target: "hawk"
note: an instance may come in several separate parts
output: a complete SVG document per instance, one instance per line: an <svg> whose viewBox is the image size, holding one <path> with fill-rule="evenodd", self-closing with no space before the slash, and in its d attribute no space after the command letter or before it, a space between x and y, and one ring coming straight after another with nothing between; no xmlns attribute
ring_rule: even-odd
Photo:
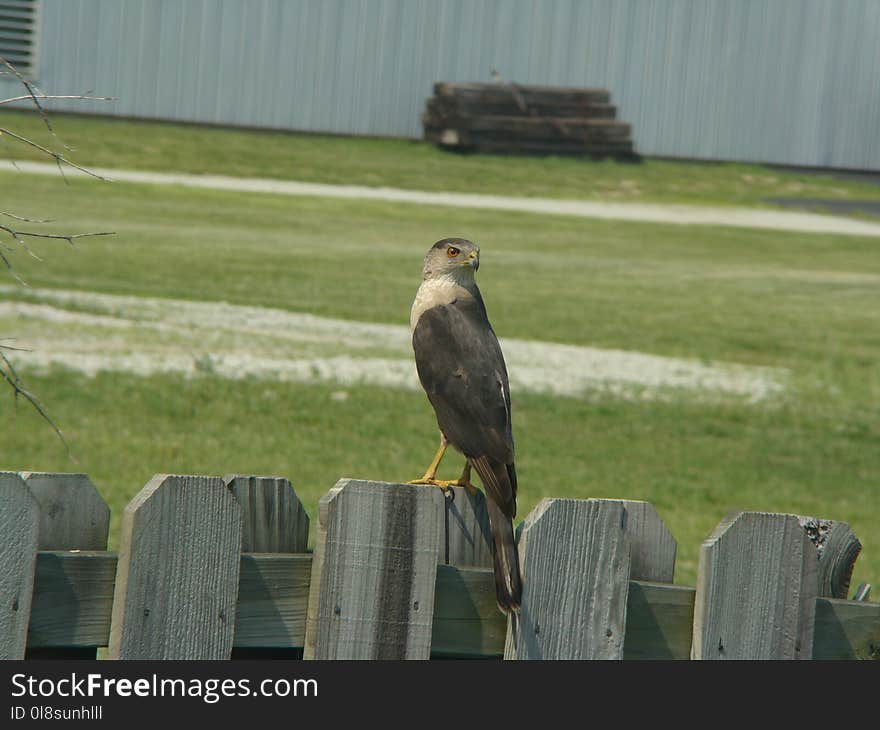
<svg viewBox="0 0 880 730"><path fill-rule="evenodd" d="M475 279L475 273L479 267L479 248L469 240L448 238L435 243L425 256L421 284L415 297L411 312L412 341L419 379L434 409L440 431L440 446L423 477L411 483L435 485L447 490L450 486L463 486L473 493L475 489L470 481L471 468L477 472L485 488L494 548L494 568L497 603L506 614L519 608L521 597L521 579L512 521L516 512L517 477L515 467L508 376L501 348L488 319L486 309ZM436 471L449 444L466 456L464 471L457 481L436 480Z"/></svg>

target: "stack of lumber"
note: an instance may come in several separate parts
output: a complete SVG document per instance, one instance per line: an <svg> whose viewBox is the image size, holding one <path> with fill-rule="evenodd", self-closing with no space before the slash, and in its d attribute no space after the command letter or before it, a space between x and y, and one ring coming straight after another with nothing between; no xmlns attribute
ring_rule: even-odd
<svg viewBox="0 0 880 730"><path fill-rule="evenodd" d="M596 89L520 85L511 83L455 83L439 82L434 85L434 96L429 99L423 116L424 138L443 148L482 152L547 154L570 154L602 158L635 159L630 125L615 119L616 109L610 102L609 90Z"/></svg>

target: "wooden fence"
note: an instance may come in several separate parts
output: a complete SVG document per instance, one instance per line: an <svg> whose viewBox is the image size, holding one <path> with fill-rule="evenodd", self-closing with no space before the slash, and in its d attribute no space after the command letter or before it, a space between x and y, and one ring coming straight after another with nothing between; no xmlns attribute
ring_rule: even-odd
<svg viewBox="0 0 880 730"><path fill-rule="evenodd" d="M119 554L106 551L110 512L85 474L0 473L0 658L94 657L101 646L112 659L216 659L272 656L323 659L456 657L538 659L814 659L880 657L880 603L844 600L860 544L846 523L791 515L741 512L730 514L702 544L696 588L672 584L676 543L650 503L604 499L544 499L527 518L518 532L525 587L522 610L511 623L496 609L485 501L457 488L447 498L436 488L343 479L320 501L314 553L307 552L309 520L287 479L250 476L219 477L156 475L124 510Z"/></svg>

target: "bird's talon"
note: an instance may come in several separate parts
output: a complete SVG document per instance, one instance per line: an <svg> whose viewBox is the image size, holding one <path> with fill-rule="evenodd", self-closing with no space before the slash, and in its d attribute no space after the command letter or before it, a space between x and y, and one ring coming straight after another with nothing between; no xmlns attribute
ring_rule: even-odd
<svg viewBox="0 0 880 730"><path fill-rule="evenodd" d="M466 482L459 485L466 489L467 493L472 497L476 496L478 492L478 488L470 482Z"/></svg>
<svg viewBox="0 0 880 730"><path fill-rule="evenodd" d="M450 486L453 486L453 483L445 480L440 480L424 477L421 479L413 480L406 483L413 485L434 486L440 488L444 493L448 493Z"/></svg>

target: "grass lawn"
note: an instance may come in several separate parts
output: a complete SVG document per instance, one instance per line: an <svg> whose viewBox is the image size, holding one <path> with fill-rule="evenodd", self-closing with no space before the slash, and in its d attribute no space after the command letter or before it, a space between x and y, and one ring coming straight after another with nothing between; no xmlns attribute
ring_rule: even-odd
<svg viewBox="0 0 880 730"><path fill-rule="evenodd" d="M50 137L39 117L30 111L0 111L0 125L64 153L58 139L73 149L67 156L81 164L94 166L286 179L314 182L495 194L618 201L650 201L721 205L762 205L761 200L772 197L819 198L838 200L880 199L880 186L756 165L647 160L642 163L592 162L575 159L472 155L443 152L424 142L250 131L58 114L51 116L59 139ZM0 158L44 160L46 156L7 137L0 137Z"/></svg>
<svg viewBox="0 0 880 730"><path fill-rule="evenodd" d="M499 335L789 369L786 393L755 405L736 399L705 400L685 393L665 401L632 401L604 395L580 399L513 393L523 518L542 496L604 496L652 500L679 542L678 582L694 583L699 543L730 509L798 512L849 521L865 545L854 580L880 583L880 293L880 241L865 238L638 224L358 201L295 198L76 180L66 187L59 179L0 172L3 208L21 215L51 217L66 231L115 230L115 237L82 239L76 247L45 240L34 245L42 263L15 252L14 266L30 286L259 305L362 321L406 324L424 250L445 235L465 235L482 244L480 283ZM318 499L342 476L402 481L421 474L435 447L436 424L423 394L363 386L347 387L347 400L331 397L340 386L290 384L254 379L231 381L208 375L194 379L109 373L93 378L60 370L23 373L67 434L78 461L73 465L46 425L28 409L0 397L5 422L0 468L14 470L80 470L89 473L114 511L113 541L123 506L155 472L288 475L314 518ZM23 319L0 318L0 332L25 338L37 326ZM407 143L340 140L332 144L382 148ZM22 287L0 298L35 299ZM454 457L443 466L451 477L461 466Z"/></svg>

